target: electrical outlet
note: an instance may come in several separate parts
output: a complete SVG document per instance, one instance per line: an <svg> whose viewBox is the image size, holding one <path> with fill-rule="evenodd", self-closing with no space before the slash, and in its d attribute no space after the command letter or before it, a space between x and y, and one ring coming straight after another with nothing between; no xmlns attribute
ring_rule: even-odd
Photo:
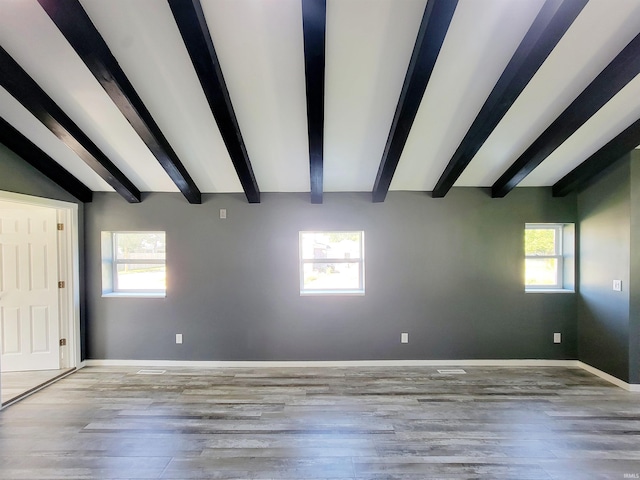
<svg viewBox="0 0 640 480"><path fill-rule="evenodd" d="M561 333L554 333L553 340L555 341L553 342L557 344L561 343Z"/></svg>
<svg viewBox="0 0 640 480"><path fill-rule="evenodd" d="M614 291L622 291L622 281L620 280L613 280L613 285L612 287Z"/></svg>
<svg viewBox="0 0 640 480"><path fill-rule="evenodd" d="M183 335L181 334L176 334L176 344L182 344L183 342Z"/></svg>
<svg viewBox="0 0 640 480"><path fill-rule="evenodd" d="M401 343L408 343L408 333L401 333Z"/></svg>

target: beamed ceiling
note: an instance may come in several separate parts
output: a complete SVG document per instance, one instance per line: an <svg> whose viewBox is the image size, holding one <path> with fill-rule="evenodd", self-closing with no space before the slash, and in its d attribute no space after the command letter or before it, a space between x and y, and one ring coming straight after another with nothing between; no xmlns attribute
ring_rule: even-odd
<svg viewBox="0 0 640 480"><path fill-rule="evenodd" d="M516 187L550 186L554 196L564 196L594 178L640 142L640 4L635 0L51 0L0 0L0 142L82 201L90 201L92 192L116 191L130 202L140 202L142 192L181 192L189 203L200 203L203 193L243 192L250 203L260 202L260 192L309 192L311 202L321 204L324 192L371 192L373 202L383 202L389 190L424 191L437 198L446 196L452 187L489 187L493 197L503 197Z"/></svg>

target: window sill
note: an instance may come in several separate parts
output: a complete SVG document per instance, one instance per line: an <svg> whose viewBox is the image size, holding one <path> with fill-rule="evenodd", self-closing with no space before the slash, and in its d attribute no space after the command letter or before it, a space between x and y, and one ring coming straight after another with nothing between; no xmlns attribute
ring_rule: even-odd
<svg viewBox="0 0 640 480"><path fill-rule="evenodd" d="M552 289L538 288L536 289L525 289L525 293L555 293L574 294L576 290L566 289Z"/></svg>
<svg viewBox="0 0 640 480"><path fill-rule="evenodd" d="M152 293L122 292L107 292L102 294L102 298L166 298L166 293L163 292L159 293Z"/></svg>
<svg viewBox="0 0 640 480"><path fill-rule="evenodd" d="M313 296L364 296L366 292L357 290L352 291L336 290L328 290L324 291L304 291L300 292L300 297Z"/></svg>

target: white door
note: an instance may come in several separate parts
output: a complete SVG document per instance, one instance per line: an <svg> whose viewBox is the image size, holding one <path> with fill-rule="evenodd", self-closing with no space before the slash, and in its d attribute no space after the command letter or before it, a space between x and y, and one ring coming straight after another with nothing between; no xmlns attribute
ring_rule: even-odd
<svg viewBox="0 0 640 480"><path fill-rule="evenodd" d="M57 223L55 209L0 202L0 366L2 372L59 369L59 337Z"/></svg>

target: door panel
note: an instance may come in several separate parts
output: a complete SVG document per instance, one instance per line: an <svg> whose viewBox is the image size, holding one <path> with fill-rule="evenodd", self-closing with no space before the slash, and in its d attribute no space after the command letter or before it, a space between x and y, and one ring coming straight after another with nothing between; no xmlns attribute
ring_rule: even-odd
<svg viewBox="0 0 640 480"><path fill-rule="evenodd" d="M59 368L59 321L57 273L57 230L56 211L53 209L0 202L0 337L1 371L47 370Z"/></svg>
<svg viewBox="0 0 640 480"><path fill-rule="evenodd" d="M46 353L51 350L51 344L53 339L50 338L49 308L45 306L31 306L31 352L39 354Z"/></svg>
<svg viewBox="0 0 640 480"><path fill-rule="evenodd" d="M0 240L0 267L1 271L0 278L0 292L15 290L18 290L18 280L19 276L18 269L19 258L18 249L19 251L18 245L13 245L8 243L4 243ZM0 239L2 234L0 232Z"/></svg>
<svg viewBox="0 0 640 480"><path fill-rule="evenodd" d="M16 354L20 352L21 338L20 319L19 321L20 313L19 308L13 307L4 307L0 306L0 316L2 341L2 352L9 354Z"/></svg>
<svg viewBox="0 0 640 480"><path fill-rule="evenodd" d="M47 245L29 245L29 284L31 290L47 290L50 286L48 282L49 278L48 266L49 258L47 247Z"/></svg>

